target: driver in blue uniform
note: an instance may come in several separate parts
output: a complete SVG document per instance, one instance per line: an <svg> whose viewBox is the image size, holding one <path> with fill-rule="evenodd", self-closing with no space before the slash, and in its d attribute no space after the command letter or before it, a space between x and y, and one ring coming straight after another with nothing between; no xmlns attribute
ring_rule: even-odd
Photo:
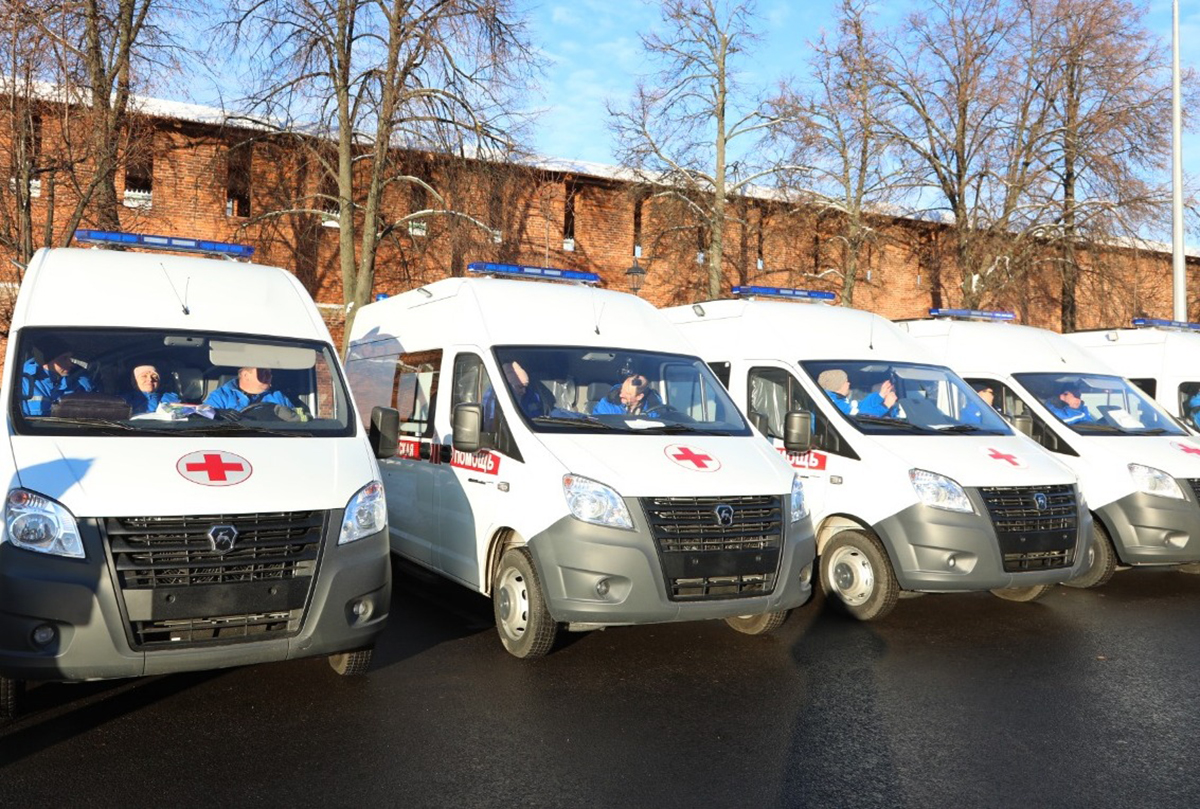
<svg viewBox="0 0 1200 809"><path fill-rule="evenodd" d="M50 416L55 402L70 394L94 392L95 387L91 379L73 360L73 351L57 338L49 337L42 340L33 348L33 355L22 365L21 386L21 409L23 414L29 416Z"/></svg>
<svg viewBox="0 0 1200 809"><path fill-rule="evenodd" d="M640 374L633 374L624 379L622 383L613 386L608 393L597 402L592 411L594 415L615 414L625 414L642 415L653 418L662 414L667 409L659 395L650 385L646 377Z"/></svg>
<svg viewBox="0 0 1200 809"><path fill-rule="evenodd" d="M1061 386L1059 396L1046 402L1047 408L1065 424L1069 425L1079 423L1095 423L1096 420L1084 404L1079 394L1080 386L1075 383L1068 383Z"/></svg>
<svg viewBox="0 0 1200 809"><path fill-rule="evenodd" d="M268 368L241 367L237 376L215 390L205 398L204 403L215 408L241 411L258 404L263 403L278 405L290 409L295 407L287 396L280 391L272 388L272 371Z"/></svg>
<svg viewBox="0 0 1200 809"><path fill-rule="evenodd" d="M821 372L818 376L818 384L827 394L836 407L845 414L852 416L862 415L871 416L895 416L897 399L893 384L889 379L883 382L878 392L874 392L859 400L850 400L849 395L851 387L847 372L836 367Z"/></svg>

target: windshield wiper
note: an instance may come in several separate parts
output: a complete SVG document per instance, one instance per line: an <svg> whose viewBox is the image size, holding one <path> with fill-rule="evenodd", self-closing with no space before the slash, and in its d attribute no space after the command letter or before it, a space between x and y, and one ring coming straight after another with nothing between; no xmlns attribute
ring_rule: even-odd
<svg viewBox="0 0 1200 809"><path fill-rule="evenodd" d="M861 423L876 424L888 426L907 428L908 430L927 432L931 429L913 423L893 418L865 415L856 415L851 418Z"/></svg>
<svg viewBox="0 0 1200 809"><path fill-rule="evenodd" d="M728 431L704 428L682 423L669 423L659 427L652 427L641 431L647 432L664 433L696 433L717 436L728 436L732 434Z"/></svg>
<svg viewBox="0 0 1200 809"><path fill-rule="evenodd" d="M619 428L599 420L591 416L581 414L578 418L546 415L533 417L530 420L538 424L550 424L576 426L607 430L615 430Z"/></svg>
<svg viewBox="0 0 1200 809"><path fill-rule="evenodd" d="M1080 432L1090 432L1094 431L1099 432L1115 432L1125 434L1126 430L1113 425L1108 425L1089 422L1076 422L1068 425L1066 425Z"/></svg>
<svg viewBox="0 0 1200 809"><path fill-rule="evenodd" d="M966 424L952 424L954 425L934 426L930 428L938 432L951 433L961 433L984 432L994 433L996 431L984 428L978 425Z"/></svg>

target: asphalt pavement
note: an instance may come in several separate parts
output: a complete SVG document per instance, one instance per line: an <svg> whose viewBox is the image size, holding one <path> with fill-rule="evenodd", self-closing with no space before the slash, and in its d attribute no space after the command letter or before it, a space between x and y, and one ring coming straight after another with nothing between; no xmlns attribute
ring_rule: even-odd
<svg viewBox="0 0 1200 809"><path fill-rule="evenodd" d="M504 653L492 625L490 602L448 583L399 576L390 624L366 677L339 678L323 659L108 683L38 685L29 691L30 714L0 732L0 806L282 805L500 807L842 807L1194 807L1200 804L1200 619L1200 576L1170 571L1128 571L1096 591L1057 588L1037 604L1011 603L983 593L904 599L886 620L865 624L846 619L818 596L771 637L742 636L719 622L622 628L565 636L547 659L520 662Z"/></svg>

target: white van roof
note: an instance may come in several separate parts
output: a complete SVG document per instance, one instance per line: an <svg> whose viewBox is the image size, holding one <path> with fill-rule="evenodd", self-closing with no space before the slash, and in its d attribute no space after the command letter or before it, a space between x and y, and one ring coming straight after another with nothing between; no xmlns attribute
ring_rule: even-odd
<svg viewBox="0 0 1200 809"><path fill-rule="evenodd" d="M979 373L1081 372L1099 374L1116 374L1103 360L1059 334L1045 329L1014 324L957 320L930 319L924 320L901 321L897 325L929 344L935 355L963 376Z"/></svg>
<svg viewBox="0 0 1200 809"><path fill-rule="evenodd" d="M1079 332L1067 335L1067 339L1088 349L1098 349L1101 357L1126 373L1129 377L1158 376L1188 376L1200 373L1200 332L1147 327L1139 328L1113 329Z"/></svg>
<svg viewBox="0 0 1200 809"><path fill-rule="evenodd" d="M13 326L119 326L133 328L175 328L200 331L244 332L253 334L330 341L329 332L311 299L294 275L281 268L209 258L97 249L59 248L40 250L32 257L20 290L13 317Z"/></svg>
<svg viewBox="0 0 1200 809"><path fill-rule="evenodd" d="M703 328L684 328L684 334L704 348L709 358L720 359L719 354L766 358L841 359L878 359L901 360L933 364L934 360L927 350L885 318L866 311L823 304L765 300L734 299L703 302L697 305L679 306L664 310L669 319L680 326L703 325Z"/></svg>
<svg viewBox="0 0 1200 809"><path fill-rule="evenodd" d="M599 345L616 348L643 349L691 355L697 353L651 304L630 294L571 284L483 277L444 279L366 306L357 313L351 333L351 343L369 343L383 340L398 341L400 351L421 351L452 344L497 345Z"/></svg>

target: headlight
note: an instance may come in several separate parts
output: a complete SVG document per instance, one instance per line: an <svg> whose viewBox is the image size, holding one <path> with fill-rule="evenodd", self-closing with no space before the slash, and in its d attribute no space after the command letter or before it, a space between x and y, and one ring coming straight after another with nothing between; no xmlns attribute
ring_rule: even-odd
<svg viewBox="0 0 1200 809"><path fill-rule="evenodd" d="M69 511L59 503L43 495L23 489L14 489L8 493L5 508L5 531L0 540L9 542L15 546L37 552L74 558L84 558L85 554L75 519Z"/></svg>
<svg viewBox="0 0 1200 809"><path fill-rule="evenodd" d="M632 529L633 525L628 511L621 497L612 488L587 478L567 473L563 478L563 489L569 510L575 518L588 523L623 529Z"/></svg>
<svg viewBox="0 0 1200 809"><path fill-rule="evenodd" d="M794 475L792 484L790 506L790 521L793 523L797 522L807 516L808 512L804 496L803 485L798 475Z"/></svg>
<svg viewBox="0 0 1200 809"><path fill-rule="evenodd" d="M950 478L920 469L912 469L909 473L912 484L919 499L924 505L945 510L972 513L974 509L962 486Z"/></svg>
<svg viewBox="0 0 1200 809"><path fill-rule="evenodd" d="M378 481L373 481L357 492L350 500L345 509L338 544L346 544L385 530L387 526L387 511L383 484Z"/></svg>
<svg viewBox="0 0 1200 809"><path fill-rule="evenodd" d="M1185 495L1174 478L1162 470L1139 464L1130 463L1128 468L1137 490L1146 494L1178 499L1185 499Z"/></svg>

